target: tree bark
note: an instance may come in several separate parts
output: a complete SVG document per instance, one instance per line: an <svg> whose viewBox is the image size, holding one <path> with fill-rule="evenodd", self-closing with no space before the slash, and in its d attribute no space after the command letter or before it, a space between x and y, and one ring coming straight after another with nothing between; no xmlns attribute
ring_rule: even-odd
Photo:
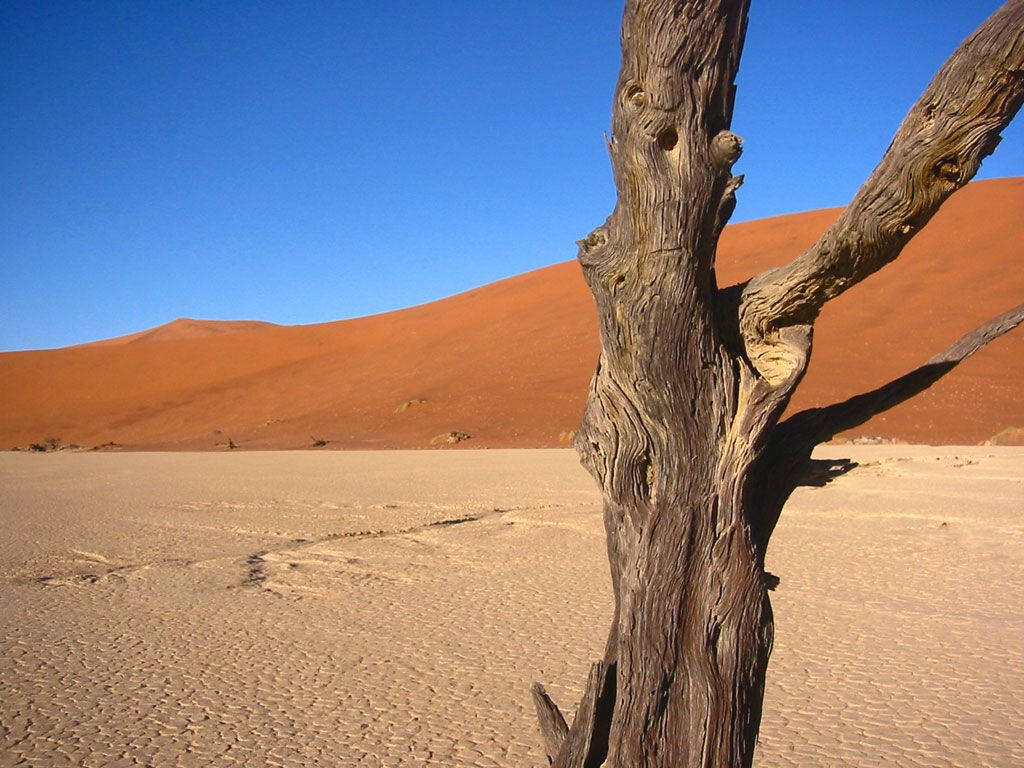
<svg viewBox="0 0 1024 768"><path fill-rule="evenodd" d="M601 353L575 444L583 463L601 486L615 610L603 659L595 664L571 728L541 686L533 694L550 761L557 767L747 768L752 764L774 627L768 591L778 581L764 571L765 550L783 504L805 471L810 452L793 451L778 435L800 435L812 449L811 419L793 421L780 433L778 421L807 366L813 321L821 304L893 259L953 190L969 179L1021 102L1024 85L1024 0L1012 0L970 38L940 72L901 128L882 163L838 222L815 246L791 264L732 288L718 289L713 268L719 235L732 212L742 177L731 175L743 143L729 131L748 0L628 0L623 18L621 71L615 91L609 147L618 193L617 207L605 223L579 242L579 260L598 309Z"/></svg>

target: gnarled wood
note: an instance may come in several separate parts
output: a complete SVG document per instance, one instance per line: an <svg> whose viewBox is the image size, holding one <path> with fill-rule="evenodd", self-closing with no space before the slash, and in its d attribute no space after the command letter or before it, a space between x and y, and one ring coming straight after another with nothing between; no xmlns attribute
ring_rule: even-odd
<svg viewBox="0 0 1024 768"><path fill-rule="evenodd" d="M615 667L604 662L597 662L592 665L585 687L583 696L572 725L565 737L559 750L552 761L553 768L599 768L604 762L607 752L609 726L615 699Z"/></svg>
<svg viewBox="0 0 1024 768"><path fill-rule="evenodd" d="M623 62L614 100L610 151L620 195L612 217L580 243L580 261L597 303L603 350L576 445L606 494L605 518L617 610L604 660L616 663L616 704L608 736L608 765L687 765L700 758L709 765L728 764L751 756L772 629L760 562L743 515L744 479L731 463L719 464L724 445L738 456L749 449L749 424L737 423L736 391L757 389L753 377L739 368L716 327L716 291L712 271L715 248L740 180L730 174L742 144L729 130L736 73L746 20L747 2L709 2L700 7L678 2L628 2L623 23Z"/></svg>
<svg viewBox="0 0 1024 768"><path fill-rule="evenodd" d="M769 379L775 373L770 359L778 328L812 323L823 305L899 256L906 244L924 227L947 198L973 178L983 161L1000 142L1000 133L1015 116L1024 100L1024 0L1010 0L973 33L943 66L906 117L878 166L833 226L811 247L787 265L766 271L751 280L744 291L740 310L742 331L750 357Z"/></svg>
<svg viewBox="0 0 1024 768"><path fill-rule="evenodd" d="M834 227L816 245L789 265L723 291L715 283L714 262L719 236L733 209L742 177L731 174L743 144L729 129L748 6L747 0L627 0L622 28L622 67L615 91L609 148L619 195L616 208L606 222L579 242L579 260L597 307L602 350L575 443L583 464L601 485L615 610L603 660L593 667L581 705L567 733L557 709L542 689L533 691L548 755L558 768L604 765L608 768L750 768L756 742L773 627L768 592L779 580L763 570L765 550L782 506L801 477L817 435L808 418L777 425L811 355L812 323L821 304L891 260L952 191L970 178L1020 104L1024 46L1024 0L1011 0L955 53L908 117L884 160ZM819 414L826 423L849 415L849 411ZM894 389L874 404L892 401ZM919 375L912 384L931 384Z"/></svg>
<svg viewBox="0 0 1024 768"><path fill-rule="evenodd" d="M531 691L549 764L553 763L560 752L568 734L569 728L560 710L548 695L543 686L534 682Z"/></svg>

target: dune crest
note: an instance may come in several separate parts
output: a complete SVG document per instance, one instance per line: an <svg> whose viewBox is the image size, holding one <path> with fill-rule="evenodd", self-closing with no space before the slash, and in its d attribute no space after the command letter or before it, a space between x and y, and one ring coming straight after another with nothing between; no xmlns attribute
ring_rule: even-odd
<svg viewBox="0 0 1024 768"><path fill-rule="evenodd" d="M159 326L127 335L76 345L79 347L94 346L106 346L153 341L190 338L199 338L216 335L280 327L274 323L263 321L240 321L206 320L182 317Z"/></svg>

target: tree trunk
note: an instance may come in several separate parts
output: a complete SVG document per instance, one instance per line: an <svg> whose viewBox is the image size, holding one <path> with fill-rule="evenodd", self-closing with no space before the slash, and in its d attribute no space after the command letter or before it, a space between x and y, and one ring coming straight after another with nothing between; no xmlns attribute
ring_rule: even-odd
<svg viewBox="0 0 1024 768"><path fill-rule="evenodd" d="M575 444L583 463L602 487L615 612L603 660L595 664L571 728L540 685L533 695L550 761L560 768L594 767L750 768L756 743L773 628L768 590L778 581L764 570L765 549L786 498L806 473L810 450L831 422L860 418L928 385L975 349L1022 321L1020 307L953 348L942 364L865 400L794 417L777 429L779 419L807 366L814 317L820 305L893 259L948 195L968 181L1024 98L1024 0L1012 0L964 44L937 77L910 118L849 211L818 244L789 265L732 288L718 288L713 265L720 233L732 212L741 178L730 173L742 143L729 129L748 0L628 0L623 20L621 73L615 92L609 149L620 196L609 220L579 243L579 259L597 307L602 351Z"/></svg>
<svg viewBox="0 0 1024 768"><path fill-rule="evenodd" d="M692 377L680 378L678 365L662 369L663 389L635 384L655 380L656 370L618 375L608 361L607 348L592 388L578 447L606 493L605 518L616 610L604 661L616 667L615 709L608 726L608 766L750 766L759 725L765 673L772 640L772 616L767 590L771 578L762 570L768 533L760 522L778 517L769 513L770 493L759 499L758 465L765 452L764 430L784 405L785 400L718 349L707 357L691 351L705 375L697 388Z"/></svg>

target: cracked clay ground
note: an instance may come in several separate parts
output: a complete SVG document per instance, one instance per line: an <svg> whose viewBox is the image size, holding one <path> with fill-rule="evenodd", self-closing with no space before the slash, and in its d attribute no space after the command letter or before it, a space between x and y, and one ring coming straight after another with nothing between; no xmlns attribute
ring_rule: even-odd
<svg viewBox="0 0 1024 768"><path fill-rule="evenodd" d="M599 655L611 609L598 494L569 451L453 451L449 452L0 455L0 766L422 766L541 766L528 687L537 679L571 712L590 661ZM860 466L825 487L799 490L773 539L768 568L782 579L773 597L777 626L758 761L760 768L875 766L1007 768L1024 762L1024 449L847 446L822 449L820 456L853 458Z"/></svg>

